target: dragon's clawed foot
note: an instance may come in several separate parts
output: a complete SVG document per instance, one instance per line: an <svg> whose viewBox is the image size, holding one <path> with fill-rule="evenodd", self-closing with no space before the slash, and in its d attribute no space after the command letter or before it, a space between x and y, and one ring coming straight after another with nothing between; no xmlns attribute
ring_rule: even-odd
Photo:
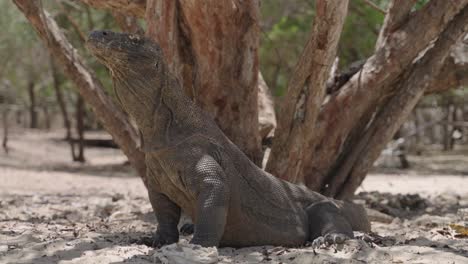
<svg viewBox="0 0 468 264"><path fill-rule="evenodd" d="M164 236L156 232L154 235L141 237L137 242L135 243L140 244L155 248L159 248L165 245L166 245L178 242L178 238L173 238L166 236Z"/></svg>
<svg viewBox="0 0 468 264"><path fill-rule="evenodd" d="M323 247L328 247L332 245L338 245L342 244L347 240L349 239L349 236L339 233L331 233L324 236L317 237L317 238L313 240L312 244L312 248L316 249L325 246Z"/></svg>

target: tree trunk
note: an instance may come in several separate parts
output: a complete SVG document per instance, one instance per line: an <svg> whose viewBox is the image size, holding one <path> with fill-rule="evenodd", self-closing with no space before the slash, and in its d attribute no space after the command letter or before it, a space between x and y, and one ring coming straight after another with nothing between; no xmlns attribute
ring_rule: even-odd
<svg viewBox="0 0 468 264"><path fill-rule="evenodd" d="M414 119L413 119L415 135L415 144L418 149L420 148L418 147L422 144L425 133L419 129L421 129L421 116L419 107L416 107L413 112L414 114Z"/></svg>
<svg viewBox="0 0 468 264"><path fill-rule="evenodd" d="M227 5L225 1L211 0L179 1L148 0L146 6L147 35L160 44L164 52L165 57L173 72L182 82L187 93L205 110L210 113L227 136L257 164L261 163L261 147L260 143L257 98L259 27L259 0L235 1Z"/></svg>
<svg viewBox="0 0 468 264"><path fill-rule="evenodd" d="M23 114L22 110L18 109L15 112L15 117L16 125L21 125L23 122Z"/></svg>
<svg viewBox="0 0 468 264"><path fill-rule="evenodd" d="M455 124L457 120L457 107L454 101L454 98L450 97L446 102L444 107L445 109L445 119L443 120L447 121L443 124L443 147L444 151L449 151L454 149L455 140L453 136L454 133L457 128Z"/></svg>
<svg viewBox="0 0 468 264"><path fill-rule="evenodd" d="M45 104L41 106L43 114L44 114L45 129L48 131L50 130L51 126L51 118L49 110L47 104Z"/></svg>
<svg viewBox="0 0 468 264"><path fill-rule="evenodd" d="M29 100L30 123L29 128L35 129L38 128L38 121L37 108L36 101L35 84L33 81L29 81L27 85L28 94Z"/></svg>
<svg viewBox="0 0 468 264"><path fill-rule="evenodd" d="M411 66L399 80L396 86L395 94L384 104L380 108L360 139L354 146L350 154L340 167L338 174L345 172L347 175L346 180L341 184L337 184L340 188L332 195L340 198L344 198L352 196L354 192L362 182L365 176L387 143L401 126L425 92L426 89L434 84L436 77L441 70L454 44L462 39L468 27L468 6L465 6L450 22L434 44L432 48L425 53L424 56ZM337 186L335 181L331 181L331 186ZM347 167L349 160L352 165Z"/></svg>
<svg viewBox="0 0 468 264"><path fill-rule="evenodd" d="M452 120L453 124L451 134L450 132L451 136L450 148L452 151L455 147L455 144L457 139L456 135L456 131L462 131L462 129L458 123L459 119L458 117L459 107L456 101L453 105Z"/></svg>
<svg viewBox="0 0 468 264"><path fill-rule="evenodd" d="M63 121L65 129L66 129L65 140L69 141L71 138L71 123L62 91L61 86L60 76L57 67L51 58L50 62L53 82L53 86L55 93L57 102L59 106Z"/></svg>
<svg viewBox="0 0 468 264"><path fill-rule="evenodd" d="M8 109L5 107L6 108L2 109L2 120L3 132L2 143L2 147L5 153L7 154L9 153L8 142L9 127L8 116Z"/></svg>
<svg viewBox="0 0 468 264"><path fill-rule="evenodd" d="M413 66L413 62L449 24L453 17L465 7L468 1L457 1L457 4L439 1L431 1L411 16L401 16L401 11L397 8L389 9L387 16L409 17L402 23L397 23L399 26L390 31L389 35L385 37L385 44L378 48L375 54L368 59L362 68L336 92L330 95L321 106L317 122L308 125L312 127L308 130L312 135L304 145L307 150L295 158L296 162L285 162L280 166L276 165L279 170L270 170L275 175L281 175L285 171L290 171L285 175L288 180L296 181L302 179L309 188L319 191L331 196L352 195L351 189L358 187L354 185L360 181L362 171L366 173L376 158L375 154L370 155L366 163L358 166L367 167L355 175L347 173L358 163L362 161L362 157L357 154L360 148L366 145L363 139L366 133L371 133L368 129L369 125L378 118L385 118L378 115L382 105L391 98L395 97L399 90L404 88L399 81L403 77L402 73L411 70ZM381 143L375 141L372 153L381 148ZM283 122L280 117L278 132L282 129L289 129L289 127L281 128ZM392 137L383 137L387 140L386 144ZM434 71L430 74L439 74L439 71ZM297 155L293 151L289 155ZM347 186L346 182L353 183ZM407 114L400 112L403 116Z"/></svg>
<svg viewBox="0 0 468 264"><path fill-rule="evenodd" d="M316 14L314 26L310 37L297 65L288 87L288 91L279 117L278 128L275 134L275 139L266 169L278 177L294 182L304 182L302 171L305 162L304 157L306 152L314 147L306 145L314 135L315 131L314 127L326 92L326 84L333 64L335 60L338 43L347 13L348 1L340 0L327 1L323 0L316 0Z"/></svg>
<svg viewBox="0 0 468 264"><path fill-rule="evenodd" d="M444 106L444 116L445 116L444 120L446 121L443 125L443 134L442 143L443 149L444 151L448 151L450 147L449 146L450 142L449 144L450 138L449 140L450 134L450 121L451 117L450 112L450 105L447 101Z"/></svg>
<svg viewBox="0 0 468 264"><path fill-rule="evenodd" d="M65 140L69 143L71 155L72 160L75 161L76 157L75 150L75 143L72 136L72 127L64 96L62 92L60 74L55 63L51 56L50 60L51 72L52 72L53 86L55 93L57 102L59 106L63 121L66 132L65 135Z"/></svg>
<svg viewBox="0 0 468 264"><path fill-rule="evenodd" d="M430 126L429 133L429 138L430 142L434 143L438 142L437 131L437 126ZM425 124L432 123L430 122L434 119L433 118L431 114L432 113L426 113L423 115L423 119L425 122Z"/></svg>
<svg viewBox="0 0 468 264"><path fill-rule="evenodd" d="M78 95L78 97L76 103L76 126L77 138L76 142L78 145L78 153L73 155L73 160L81 163L85 162L84 151L84 126L85 108L84 101L82 96Z"/></svg>
<svg viewBox="0 0 468 264"><path fill-rule="evenodd" d="M404 142L403 142L399 144L398 143L396 153L397 151L397 157L399 158L400 162L400 168L402 169L406 169L410 168L410 164L407 158L406 152L406 148ZM393 140L397 141L401 139L404 139L404 137L402 133L402 129L401 128L394 134L393 139Z"/></svg>

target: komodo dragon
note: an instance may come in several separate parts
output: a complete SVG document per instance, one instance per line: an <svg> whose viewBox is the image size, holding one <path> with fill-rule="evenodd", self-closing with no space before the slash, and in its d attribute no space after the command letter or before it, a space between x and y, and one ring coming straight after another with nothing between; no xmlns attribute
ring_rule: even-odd
<svg viewBox="0 0 468 264"><path fill-rule="evenodd" d="M149 39L136 35L106 31L92 31L86 45L96 58L110 69L116 96L123 109L136 121L142 139L142 150L146 153L147 177L157 182L159 189L148 191L159 225L153 239L155 246L178 242L179 236L177 226L182 209L195 221L195 231L191 243L206 246L226 246L237 247L262 245L300 246L311 240L315 246L324 243L341 243L347 238L353 238L353 230L370 231L370 225L363 207L350 203L334 200L300 186L279 179L260 169L244 155L242 151L227 138L209 115L204 112L186 95L179 81L170 72L164 60L161 48ZM158 173L158 168L162 168L165 173Z"/></svg>

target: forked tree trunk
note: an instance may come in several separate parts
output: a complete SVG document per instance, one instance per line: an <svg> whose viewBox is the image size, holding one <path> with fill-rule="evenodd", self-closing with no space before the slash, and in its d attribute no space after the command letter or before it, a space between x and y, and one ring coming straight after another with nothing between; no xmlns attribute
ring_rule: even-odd
<svg viewBox="0 0 468 264"><path fill-rule="evenodd" d="M336 53L348 8L348 0L316 0L316 14L312 31L308 41L291 78L286 96L279 115L278 129L275 134L275 138L267 166L267 170L271 172L278 177L297 183L304 182L303 174L300 172L308 161L304 159L306 152L310 152L313 146L305 147L314 136L316 130L315 125L326 91L326 84L336 57Z"/></svg>
<svg viewBox="0 0 468 264"><path fill-rule="evenodd" d="M325 95L325 83L328 79L331 66L335 58L337 43L347 9L347 0L316 0L316 15L312 33L288 86L288 95L281 107L279 121L268 169L279 177L295 182L303 182L310 188L334 197L346 198L352 195L385 145L389 141L424 93L444 89L448 83L451 87L467 84L468 80L463 74L468 67L446 59L456 40L460 40L467 30L468 0L455 0L449 1L431 0L420 9L412 12L416 0L393 0L390 5L373 55L367 59L363 67L344 84L329 95ZM258 132L257 88L259 0L232 1L198 0L189 1L137 0L81 0L94 7L104 8L141 18L145 16L148 30L147 35L159 43L172 70L179 77L187 91L202 107L213 115L220 126L232 140L259 164L260 143ZM44 40L48 41L46 32L36 9L30 9L31 1L14 0L23 11ZM70 59L62 56L71 47L48 42L50 50L60 55L63 63L70 66ZM110 107L99 107L100 101L84 96L95 109L101 109L97 116L109 115ZM107 129L117 135L116 127L108 123ZM64 39L53 30L52 38Z"/></svg>
<svg viewBox="0 0 468 264"><path fill-rule="evenodd" d="M343 198L350 197L363 181L365 176L387 143L393 136L407 118L427 89L436 82L436 78L443 67L451 49L457 41L461 41L468 29L468 6L465 5L454 17L448 24L432 47L425 53L423 57L409 67L407 69L398 80L394 88L394 92L385 102L381 104L372 120L370 121L362 135L349 153L348 157L341 165L338 173L343 173L347 176L345 181L337 189L339 190L333 195L339 198ZM348 167L348 161L351 161L352 165Z"/></svg>
<svg viewBox="0 0 468 264"><path fill-rule="evenodd" d="M386 143L390 140L394 132L394 126L407 116L407 112L396 111L392 113L385 111L384 106L398 96L399 92L409 88L403 72L411 73L414 67L413 62L444 30L454 26L449 24L456 14L466 12L467 1L448 2L430 1L426 6L409 16L403 14L411 11L411 5L406 5L406 0L394 0L388 11L383 30L390 26L389 34L385 35L376 49L376 53L367 60L362 69L358 72L336 92L332 94L324 101L319 103L321 107L317 121L313 124L301 124L311 126L310 134L306 134L306 143L293 146L302 154L295 158L296 162L286 162L277 169L272 169L271 173L299 182L303 181L308 187L334 197L347 197L354 192ZM439 61L425 64L431 76L440 74ZM274 143L272 153L276 152L274 148L287 148L289 140L278 138L279 142ZM439 54L443 63L451 47L444 46L443 54ZM386 119L391 120L399 115L397 123L391 125L381 121ZM403 104L398 106L405 110L414 103L406 100L407 105ZM411 78L427 79L427 72ZM279 126L284 125L280 119ZM415 99L411 93L409 98ZM376 134L374 129L381 131ZM457 24L458 29L463 27ZM431 82L429 87L435 85ZM427 86L427 82L421 85ZM279 128L276 132L281 133Z"/></svg>

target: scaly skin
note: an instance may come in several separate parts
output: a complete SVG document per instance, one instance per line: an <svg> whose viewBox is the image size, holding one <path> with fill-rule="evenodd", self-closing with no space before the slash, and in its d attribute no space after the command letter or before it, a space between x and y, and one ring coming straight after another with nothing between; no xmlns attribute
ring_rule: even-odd
<svg viewBox="0 0 468 264"><path fill-rule="evenodd" d="M140 131L148 169L148 177L150 181L149 196L159 222L153 245L157 246L177 242L179 236L177 228L181 210L191 216L195 223L195 232L191 243L207 246L229 246L236 247L262 245L298 246L312 240L316 246L324 241L342 243L347 237L353 237L352 230L370 231L370 226L364 209L359 206L325 197L302 186L292 184L277 178L263 171L254 164L226 137L213 120L186 96L179 82L169 71L158 45L140 36L104 31L95 31L90 34L87 44L89 50L111 70L116 96L122 107L136 122Z"/></svg>

